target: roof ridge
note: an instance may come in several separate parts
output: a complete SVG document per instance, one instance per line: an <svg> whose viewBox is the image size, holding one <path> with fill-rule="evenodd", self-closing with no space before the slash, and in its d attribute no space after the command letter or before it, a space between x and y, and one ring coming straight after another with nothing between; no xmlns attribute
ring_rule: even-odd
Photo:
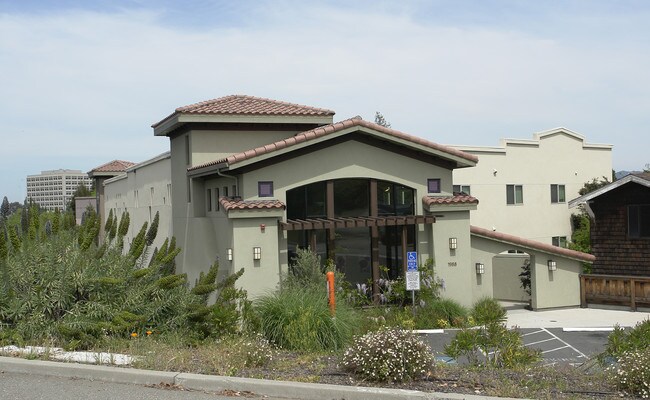
<svg viewBox="0 0 650 400"><path fill-rule="evenodd" d="M311 110L317 112L324 113L330 115L336 114L333 110L301 104L261 97L239 94L235 94L233 95L229 95L203 101L176 108L174 112L192 112L191 109L216 103L234 99L243 99L266 102L272 103L278 105L288 106ZM239 114L235 112L224 112L227 114Z"/></svg>
<svg viewBox="0 0 650 400"><path fill-rule="evenodd" d="M529 247L541 251L565 256L570 258L577 259L582 261L591 262L595 261L595 256L591 254L560 247L534 240L525 238L502 232L498 232L472 225L470 225L470 233L508 242L525 247Z"/></svg>

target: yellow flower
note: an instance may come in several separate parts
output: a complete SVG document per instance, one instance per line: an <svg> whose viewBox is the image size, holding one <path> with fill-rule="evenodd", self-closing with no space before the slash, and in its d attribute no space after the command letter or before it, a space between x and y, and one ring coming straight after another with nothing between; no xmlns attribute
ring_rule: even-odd
<svg viewBox="0 0 650 400"><path fill-rule="evenodd" d="M147 336L150 336L153 332L151 330L147 330L146 332Z"/></svg>
<svg viewBox="0 0 650 400"><path fill-rule="evenodd" d="M129 335L133 338L135 338L139 335L135 332L133 332Z"/></svg>

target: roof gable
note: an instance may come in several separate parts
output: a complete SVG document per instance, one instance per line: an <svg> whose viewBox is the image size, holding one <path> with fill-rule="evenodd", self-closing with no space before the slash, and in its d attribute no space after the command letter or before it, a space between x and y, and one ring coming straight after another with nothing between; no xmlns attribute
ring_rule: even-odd
<svg viewBox="0 0 650 400"><path fill-rule="evenodd" d="M373 123L363 120L360 116L349 119L303 132L289 138L232 155L228 157L216 160L189 168L188 172L196 172L217 166L232 169L288 152L330 139L351 133L362 131L367 134L378 137L383 140L412 148L453 162L457 167L474 166L478 161L478 157L473 155L414 136Z"/></svg>
<svg viewBox="0 0 650 400"><path fill-rule="evenodd" d="M97 176L105 176L107 175L112 176L118 173L124 173L129 168L136 165L136 163L128 161L120 160L114 160L107 163L101 165L91 170L88 174L90 177Z"/></svg>
<svg viewBox="0 0 650 400"><path fill-rule="evenodd" d="M598 197L614 190L624 185L631 183L638 184L646 187L650 187L650 173L640 173L638 174L631 174L600 188L575 199L569 202L569 208L575 207L579 205L584 204Z"/></svg>

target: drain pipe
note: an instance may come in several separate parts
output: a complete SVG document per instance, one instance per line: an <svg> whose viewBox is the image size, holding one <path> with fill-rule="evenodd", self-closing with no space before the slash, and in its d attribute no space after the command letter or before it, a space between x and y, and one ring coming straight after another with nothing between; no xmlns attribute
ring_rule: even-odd
<svg viewBox="0 0 650 400"><path fill-rule="evenodd" d="M235 181L236 191L237 192L236 195L237 196L241 197L241 194L239 185L239 181L238 177L226 174L225 174L219 169L216 170L216 171L219 176L232 179ZM232 197L236 196L235 195L234 193Z"/></svg>

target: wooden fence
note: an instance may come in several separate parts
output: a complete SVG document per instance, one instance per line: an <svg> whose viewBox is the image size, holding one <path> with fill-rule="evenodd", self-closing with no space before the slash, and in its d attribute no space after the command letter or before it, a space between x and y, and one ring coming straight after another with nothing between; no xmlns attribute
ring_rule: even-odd
<svg viewBox="0 0 650 400"><path fill-rule="evenodd" d="M598 304L628 306L634 311L639 307L650 307L650 277L621 276L611 275L582 274L580 277L581 301L581 307L587 307L588 304Z"/></svg>

